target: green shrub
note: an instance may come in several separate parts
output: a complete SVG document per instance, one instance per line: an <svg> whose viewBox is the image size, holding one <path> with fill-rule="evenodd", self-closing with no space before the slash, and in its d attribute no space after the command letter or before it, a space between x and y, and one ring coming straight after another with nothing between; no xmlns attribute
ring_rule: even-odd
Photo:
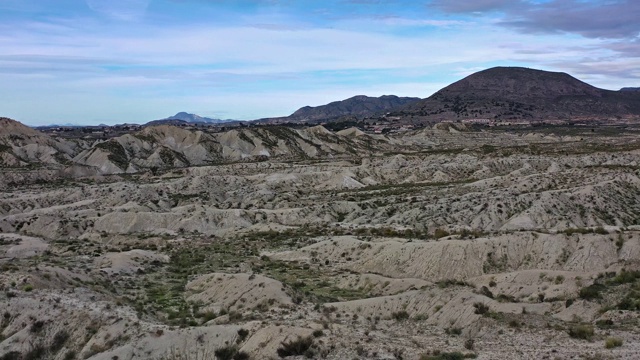
<svg viewBox="0 0 640 360"><path fill-rule="evenodd" d="M621 338L611 337L607 337L605 341L605 346L608 350L609 349L617 347L621 347L623 345L623 341Z"/></svg>
<svg viewBox="0 0 640 360"><path fill-rule="evenodd" d="M579 297L586 300L590 300L599 299L602 297L601 292L603 292L606 288L604 285L600 284L593 284L591 285L580 289L579 293Z"/></svg>
<svg viewBox="0 0 640 360"><path fill-rule="evenodd" d="M577 325L571 326L568 330L568 334L573 338L575 338L587 340L591 340L594 334L594 329L592 325L586 324L579 324L581 325Z"/></svg>

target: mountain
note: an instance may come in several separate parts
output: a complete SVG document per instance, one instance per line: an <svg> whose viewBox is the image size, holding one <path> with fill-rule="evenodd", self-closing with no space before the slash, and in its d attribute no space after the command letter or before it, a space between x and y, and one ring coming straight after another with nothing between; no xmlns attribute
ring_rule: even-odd
<svg viewBox="0 0 640 360"><path fill-rule="evenodd" d="M620 89L621 92L636 92L640 91L640 87L625 87Z"/></svg>
<svg viewBox="0 0 640 360"><path fill-rule="evenodd" d="M317 123L335 120L345 116L352 116L358 118L362 118L380 115L392 110L397 109L420 100L419 98L405 97L400 97L393 95L386 95L379 97L371 97L360 95L345 100L332 102L328 104L315 107L307 106L301 108L289 116L283 117L261 119L257 122L274 123Z"/></svg>
<svg viewBox="0 0 640 360"><path fill-rule="evenodd" d="M514 120L534 121L547 119L580 120L598 119L616 117L640 116L640 93L628 91L612 91L596 88L565 73L544 71L518 67L496 67L475 73L440 90L428 98L407 106L397 114L413 117L413 121L432 122L469 119Z"/></svg>
<svg viewBox="0 0 640 360"><path fill-rule="evenodd" d="M229 119L226 120L203 117L195 114L191 114L186 112L178 112L177 114L163 119L151 121L144 125L149 126L166 124L173 125L178 125L182 123L176 121L176 120L181 121L185 123L193 123L218 124L225 123L234 122L238 121Z"/></svg>

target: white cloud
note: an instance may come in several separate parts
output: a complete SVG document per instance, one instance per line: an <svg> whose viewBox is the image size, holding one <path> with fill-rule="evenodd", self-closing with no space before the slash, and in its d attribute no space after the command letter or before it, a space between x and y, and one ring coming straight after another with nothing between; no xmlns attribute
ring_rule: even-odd
<svg viewBox="0 0 640 360"><path fill-rule="evenodd" d="M251 26L218 26L214 24L171 26L130 23L122 27L112 27L91 19L68 19L0 25L0 82L13 84L10 88L0 88L4 115L25 114L25 120L34 121L43 116L58 116L44 122L85 119L83 114L98 113L105 118L145 121L188 109L209 109L228 112L228 117L245 118L285 115L304 105L317 105L361 94L373 96L387 94L425 97L447 84L488 64L513 62L588 75L600 86L607 81L592 74L606 73L605 67L615 65L618 70L631 71L640 64L632 61L621 63L604 40L548 35L536 36L511 32L497 26L489 19L472 23L460 23L456 20L418 20L391 18L389 26L431 26L439 29L406 35L380 29L380 19L362 20L361 27L331 28L301 26L292 31L269 31ZM135 8L100 8L102 12L115 14L140 13L149 1L137 0ZM247 18L247 24L259 24L261 19ZM608 73L609 78L620 78L620 73ZM578 68L574 64L583 62L590 66Z"/></svg>
<svg viewBox="0 0 640 360"><path fill-rule="evenodd" d="M146 12L151 0L85 0L88 7L97 13L118 20L131 21L140 19Z"/></svg>

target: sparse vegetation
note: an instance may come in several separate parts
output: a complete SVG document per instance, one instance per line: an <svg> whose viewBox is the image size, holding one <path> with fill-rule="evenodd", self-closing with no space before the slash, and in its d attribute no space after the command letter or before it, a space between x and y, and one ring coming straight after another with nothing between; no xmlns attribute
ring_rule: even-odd
<svg viewBox="0 0 640 360"><path fill-rule="evenodd" d="M594 335L594 329L592 325L586 324L577 324L569 327L568 332L569 336L573 338L588 340L591 340Z"/></svg>
<svg viewBox="0 0 640 360"><path fill-rule="evenodd" d="M623 341L621 338L613 337L609 337L605 339L605 347L608 349L617 348L615 347L620 347L623 345Z"/></svg>

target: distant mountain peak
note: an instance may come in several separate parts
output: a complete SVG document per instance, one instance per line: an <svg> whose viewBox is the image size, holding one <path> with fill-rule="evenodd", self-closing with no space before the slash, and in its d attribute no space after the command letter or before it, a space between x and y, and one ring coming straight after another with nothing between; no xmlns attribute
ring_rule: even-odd
<svg viewBox="0 0 640 360"><path fill-rule="evenodd" d="M406 107L403 112L423 122L455 121L469 119L480 119L484 121L516 121L533 122L547 119L560 120L604 118L618 116L640 116L640 97L631 92L627 93L599 89L568 74L520 67L495 67L474 73L440 90L428 98Z"/></svg>
<svg viewBox="0 0 640 360"><path fill-rule="evenodd" d="M232 122L237 120L226 120L204 117L199 115L186 112L182 111L175 114L166 118L152 121L147 123L146 125L151 125L168 124L173 123L178 121L187 123L198 124L216 124Z"/></svg>

